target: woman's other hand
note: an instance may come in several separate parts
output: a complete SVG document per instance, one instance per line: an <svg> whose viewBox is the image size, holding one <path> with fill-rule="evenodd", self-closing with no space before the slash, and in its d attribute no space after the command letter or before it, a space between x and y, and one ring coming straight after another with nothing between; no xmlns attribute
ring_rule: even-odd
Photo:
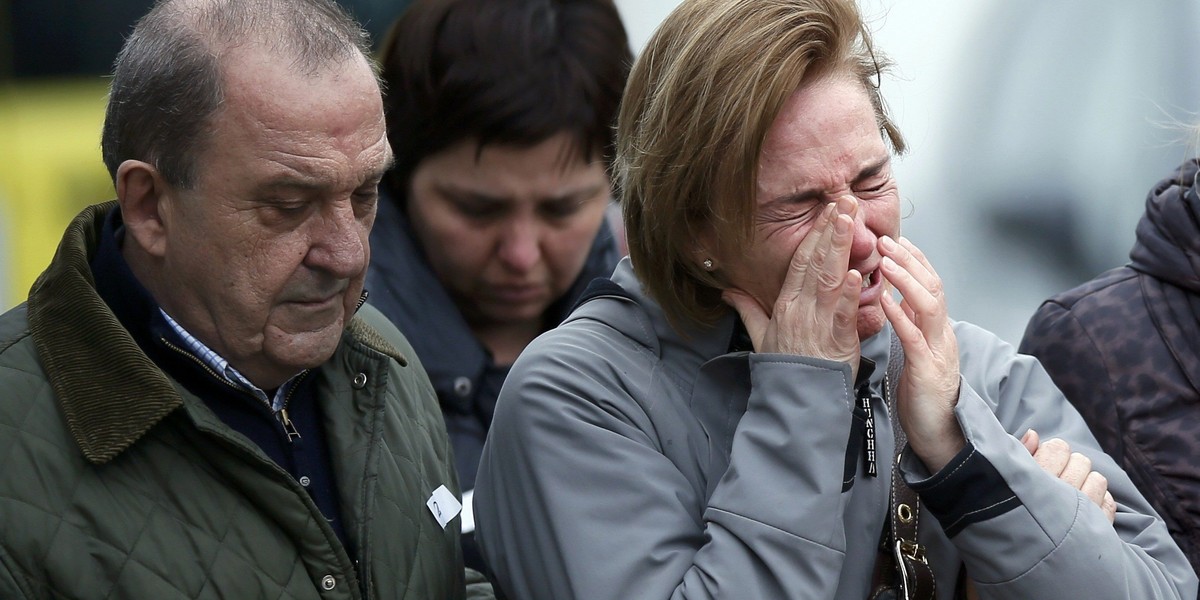
<svg viewBox="0 0 1200 600"><path fill-rule="evenodd" d="M905 367L899 383L898 414L912 449L931 471L936 473L965 446L965 438L954 414L960 383L957 341L949 319L941 280L922 252L906 239L895 240L885 235L879 239L878 248L883 257L881 266L884 277L904 298L899 302L888 292L882 297L882 307L905 351Z"/></svg>
<svg viewBox="0 0 1200 600"><path fill-rule="evenodd" d="M1069 444L1065 440L1054 438L1041 444L1039 434L1030 428L1020 440L1043 470L1081 491L1100 508L1111 523L1115 523L1116 503L1112 495L1107 489L1107 479L1101 474L1091 469L1091 460L1086 456L1077 452L1071 452Z"/></svg>

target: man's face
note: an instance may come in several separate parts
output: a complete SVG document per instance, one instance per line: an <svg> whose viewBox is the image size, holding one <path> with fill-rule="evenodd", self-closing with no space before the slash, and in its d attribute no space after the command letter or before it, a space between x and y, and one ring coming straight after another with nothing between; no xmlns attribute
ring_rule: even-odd
<svg viewBox="0 0 1200 600"><path fill-rule="evenodd" d="M273 388L303 369L318 366L331 356L359 298L369 257L368 236L375 218L378 181L391 161L379 90L367 63L361 57L321 69L316 75L297 74L286 61L250 44L223 58L226 98L213 120L210 137L197 154L196 179L191 189L170 188L162 207L166 240L155 298L170 315L260 387Z"/></svg>
<svg viewBox="0 0 1200 600"><path fill-rule="evenodd" d="M886 320L880 302L887 288L879 269L881 257L876 247L879 236L899 236L899 193L891 171L890 156L867 95L860 84L844 77L816 81L796 91L787 101L766 136L760 158L755 201L754 232L747 249L728 249L721 253L721 270L732 287L737 287L754 297L767 314L771 313L794 253L802 240L809 235L823 207L843 195L855 196L859 202L848 268L860 270L864 278L859 300L857 327L860 340L878 334Z"/></svg>
<svg viewBox="0 0 1200 600"><path fill-rule="evenodd" d="M422 160L412 176L408 210L414 229L436 274L477 332L490 328L522 328L540 330L543 312L563 295L581 272L611 196L610 186L601 161L586 162L573 149L574 139L564 132L529 148L498 145L479 147L475 141L463 142Z"/></svg>

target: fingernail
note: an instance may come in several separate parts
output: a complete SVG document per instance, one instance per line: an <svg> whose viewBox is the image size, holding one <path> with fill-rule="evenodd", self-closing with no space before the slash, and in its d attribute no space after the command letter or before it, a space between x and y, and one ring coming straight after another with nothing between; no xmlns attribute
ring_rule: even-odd
<svg viewBox="0 0 1200 600"><path fill-rule="evenodd" d="M895 250L897 246L895 241L889 236L884 235L880 239L881 243L885 250L891 251Z"/></svg>
<svg viewBox="0 0 1200 600"><path fill-rule="evenodd" d="M838 212L841 214L851 214L855 205L855 198L848 196L840 196L836 204Z"/></svg>

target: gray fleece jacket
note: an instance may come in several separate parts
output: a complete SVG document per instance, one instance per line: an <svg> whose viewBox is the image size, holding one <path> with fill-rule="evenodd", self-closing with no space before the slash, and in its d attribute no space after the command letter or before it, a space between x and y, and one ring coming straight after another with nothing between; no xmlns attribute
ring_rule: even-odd
<svg viewBox="0 0 1200 600"><path fill-rule="evenodd" d="M863 343L863 356L877 364L870 376L879 474L866 475L859 430L853 427L856 396L848 364L805 357L747 352L732 313L716 327L675 332L658 306L644 294L626 258L607 289L596 291L563 325L533 342L514 365L501 395L480 468L476 496L477 535L498 584L510 597L526 599L816 598L865 599L888 506L893 435L880 389L889 351L889 329ZM921 496L920 538L937 579L937 598L952 599L962 565L983 598L1062 599L1196 598L1197 578L1160 520L1122 470L1107 456L1037 363L982 329L958 322L962 383L956 414L969 444L941 473L928 473L909 449L901 454L901 474ZM1089 498L1041 469L1017 438L1032 427L1046 440L1058 436L1092 459L1119 505L1115 527Z"/></svg>

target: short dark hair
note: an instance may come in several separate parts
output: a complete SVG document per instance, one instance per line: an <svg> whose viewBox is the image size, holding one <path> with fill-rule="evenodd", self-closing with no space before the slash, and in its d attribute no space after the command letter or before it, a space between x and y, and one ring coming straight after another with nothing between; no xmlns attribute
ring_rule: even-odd
<svg viewBox="0 0 1200 600"><path fill-rule="evenodd" d="M476 140L481 148L489 143L531 147L563 131L573 135L577 145L574 149L587 161L600 154L608 165L613 157L616 113L632 61L627 36L612 0L415 0L393 25L380 51L388 134L396 160L388 181L399 203L406 203L408 182L421 160L464 140Z"/></svg>
<svg viewBox="0 0 1200 600"><path fill-rule="evenodd" d="M114 181L119 165L126 160L142 160L154 165L169 184L189 188L196 175L195 155L205 146L209 122L223 102L221 55L229 46L258 42L287 61L297 70L308 74L336 61L354 58L356 52L370 61L369 36L333 0L160 0L137 24L116 58L101 140L102 157Z"/></svg>

